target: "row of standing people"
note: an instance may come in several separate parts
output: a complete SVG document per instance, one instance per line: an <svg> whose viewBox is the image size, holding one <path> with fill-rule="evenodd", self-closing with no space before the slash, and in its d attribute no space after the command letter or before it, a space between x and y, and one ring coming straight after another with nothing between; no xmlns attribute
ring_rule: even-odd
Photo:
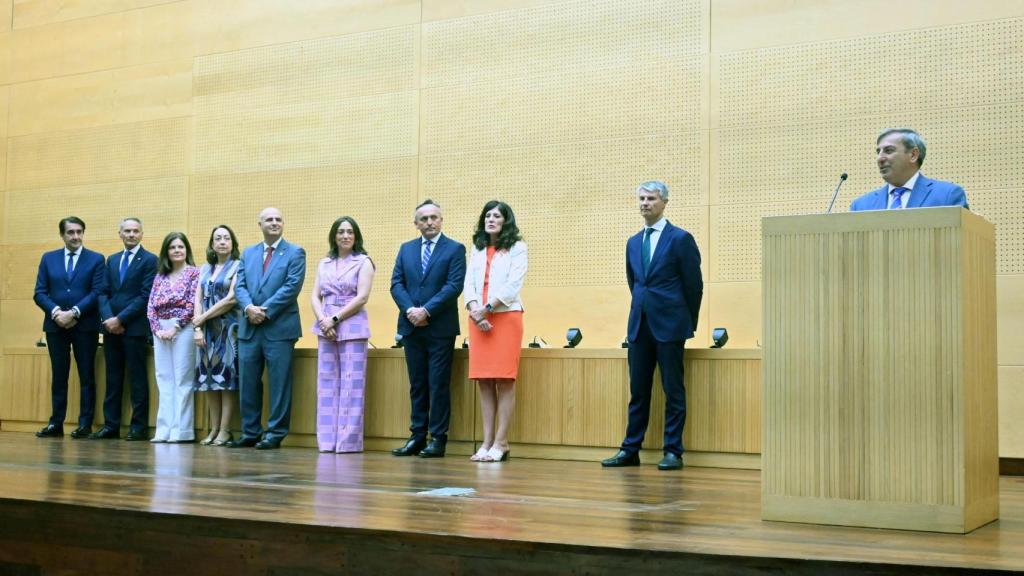
<svg viewBox="0 0 1024 576"><path fill-rule="evenodd" d="M39 436L62 436L70 353L73 346L82 383L81 414L74 438L106 439L119 437L123 380L126 369L131 383L132 418L126 440L145 440L148 394L145 360L148 337L152 334L159 397L155 433L150 442L190 442L194 440L193 392L206 392L210 413L210 433L201 443L237 447L277 448L289 429L291 386L291 352L298 335L288 328L288 317L298 317L294 296L301 290L305 256L301 248L282 242L283 218L278 210L269 208L260 213L259 224L265 240L240 256L236 236L228 225L212 229L203 266L197 269L187 235L175 231L166 236L157 256L142 248L142 221L124 218L118 231L125 249L108 257L105 267L96 265L103 257L82 247L86 224L75 216L62 219L59 226L65 249L43 255L37 280L36 302L50 314L43 322L54 367L52 417ZM416 220L426 252L417 254L419 273L407 279L400 250L392 280L392 292L401 310L398 332L404 336L410 375L414 434L422 428L424 442L430 414L422 408L433 401L434 456L444 456L449 407L447 385L458 322L450 308L465 291L472 341L469 376L479 382L486 437L474 461L505 460L508 454L507 432L512 412L522 330L520 291L526 271L526 250L510 207L494 200L485 206L475 232L469 275L465 275L465 251L461 244L450 241L459 266L446 257L440 207L429 200L416 208ZM312 300L318 346L317 441L321 451L348 452L362 451L363 403L369 324L365 308L376 272L355 219L345 216L335 221L328 234L328 255L319 261ZM96 335L102 326L108 371L103 428L91 433L95 387L86 357L95 355ZM260 427L262 392L259 388L264 361L270 371L271 413L266 431ZM231 437L232 393L242 388L242 438ZM432 268L447 290L417 307L402 304L421 301ZM54 271L53 261L67 257L67 266ZM284 329L267 330L275 322Z"/></svg>

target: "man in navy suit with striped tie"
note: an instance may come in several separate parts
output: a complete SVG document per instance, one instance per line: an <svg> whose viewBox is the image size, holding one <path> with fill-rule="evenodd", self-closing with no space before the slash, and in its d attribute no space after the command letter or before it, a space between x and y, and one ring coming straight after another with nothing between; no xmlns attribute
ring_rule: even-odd
<svg viewBox="0 0 1024 576"><path fill-rule="evenodd" d="M876 159L879 171L886 185L854 200L849 210L856 211L950 206L969 208L963 188L956 184L928 178L919 172L926 155L926 145L922 137L911 128L891 128L883 131L876 140Z"/></svg>
<svg viewBox="0 0 1024 576"><path fill-rule="evenodd" d="M72 350L77 364L80 383L80 408L77 427L71 434L72 438L79 439L89 437L94 416L96 390L95 385L95 362L100 324L98 309L98 297L105 285L104 260L102 255L84 248L85 223L79 217L69 216L59 220L59 231L64 244L63 248L43 254L39 265L33 300L44 312L44 329L51 365L51 384L52 412L47 426L35 434L39 437L63 437L63 427L67 406L67 392Z"/></svg>
<svg viewBox="0 0 1024 576"><path fill-rule="evenodd" d="M398 319L398 333L402 338L410 384L411 414L410 437L403 446L391 451L396 456L444 457L445 453L450 414L450 383L455 339L460 333L457 300L463 289L466 265L465 246L441 234L443 218L440 206L428 199L421 203L414 212L414 223L421 237L402 244L396 259L391 282L391 294L400 312ZM431 437L428 445L427 439L428 431Z"/></svg>
<svg viewBox="0 0 1024 576"><path fill-rule="evenodd" d="M106 394L103 406L104 427L90 435L90 439L117 439L120 435L123 387L126 369L128 374L132 410L126 441L147 441L146 429L148 424L149 394L146 362L151 329L145 311L157 268L157 257L142 247L143 230L141 221L136 217L123 218L119 226L119 233L124 249L109 256L106 267L106 287L99 297L100 316L105 334L103 347L106 369Z"/></svg>
<svg viewBox="0 0 1024 576"><path fill-rule="evenodd" d="M648 427L653 379L655 368L660 368L662 384L666 399L663 458L658 465L659 470L675 470L683 467L683 450L682 437L686 414L686 401L683 377L683 354L685 341L694 335L703 293L703 284L699 251L692 234L671 224L663 215L669 196L668 186L658 180L640 184L636 193L645 228L627 241L626 274L632 297L628 323L630 394L626 435L617 454L601 462L604 467L636 466L640 464L639 453Z"/></svg>

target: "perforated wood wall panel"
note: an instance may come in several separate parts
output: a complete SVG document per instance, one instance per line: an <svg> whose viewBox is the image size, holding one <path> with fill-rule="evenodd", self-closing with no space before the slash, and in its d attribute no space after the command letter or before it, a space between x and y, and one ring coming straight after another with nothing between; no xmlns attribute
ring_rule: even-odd
<svg viewBox="0 0 1024 576"><path fill-rule="evenodd" d="M12 190L55 187L91 183L180 176L188 173L188 152L190 148L191 126L188 118L175 118L144 122L123 124L63 132L50 132L9 138L8 143L8 188Z"/></svg>
<svg viewBox="0 0 1024 576"><path fill-rule="evenodd" d="M560 75L661 60L671 61L706 52L705 2L690 0L654 0L624 3L620 0L579 0L519 10L508 10L482 15L428 22L423 25L423 87L522 77Z"/></svg>
<svg viewBox="0 0 1024 576"><path fill-rule="evenodd" d="M931 177L954 181L964 186L973 207L997 224L997 272L1018 274L1024 266L1019 256L1024 248L1018 229L1024 215L1019 202L995 200L1006 188L1019 189L1024 183L1018 167L1024 163L1024 145L1019 138L1024 122L1019 102L1024 84L1024 19L1005 20L723 54L718 65L718 121L721 128L713 133L712 179L717 210L712 210L712 242L720 259L713 267L713 280L756 280L760 278L760 234L743 228L758 225L761 215L823 212L842 171L850 174L835 209L844 212L853 198L882 185L875 162L874 140L879 131L890 126L913 126L927 139L928 153L922 172Z"/></svg>
<svg viewBox="0 0 1024 576"><path fill-rule="evenodd" d="M358 160L416 155L417 93L413 91L414 33L412 26L391 30L267 47L197 58L195 65L195 124L198 137L195 148L195 174L255 171L331 165Z"/></svg>

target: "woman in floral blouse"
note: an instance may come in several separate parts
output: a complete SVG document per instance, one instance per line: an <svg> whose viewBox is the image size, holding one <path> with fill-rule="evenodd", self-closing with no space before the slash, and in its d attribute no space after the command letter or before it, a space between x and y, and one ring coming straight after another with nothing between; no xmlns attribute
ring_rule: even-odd
<svg viewBox="0 0 1024 576"><path fill-rule="evenodd" d="M157 270L147 308L147 314L154 337L154 357L156 378L159 395L156 429L152 442L194 442L193 407L193 378L195 366L195 351L190 324L194 313L194 299L200 273L194 264L191 247L184 233L172 232L165 237L159 254Z"/></svg>

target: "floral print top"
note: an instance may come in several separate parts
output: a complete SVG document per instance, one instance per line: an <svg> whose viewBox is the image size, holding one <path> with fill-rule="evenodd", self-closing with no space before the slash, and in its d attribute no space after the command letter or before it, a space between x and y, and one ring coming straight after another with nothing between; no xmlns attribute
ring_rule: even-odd
<svg viewBox="0 0 1024 576"><path fill-rule="evenodd" d="M179 276L172 281L166 275L158 274L154 280L147 307L147 316L152 330L155 334L160 328L160 319L176 319L179 327L183 328L192 322L194 311L194 299L199 277L199 270L194 266L186 265Z"/></svg>

